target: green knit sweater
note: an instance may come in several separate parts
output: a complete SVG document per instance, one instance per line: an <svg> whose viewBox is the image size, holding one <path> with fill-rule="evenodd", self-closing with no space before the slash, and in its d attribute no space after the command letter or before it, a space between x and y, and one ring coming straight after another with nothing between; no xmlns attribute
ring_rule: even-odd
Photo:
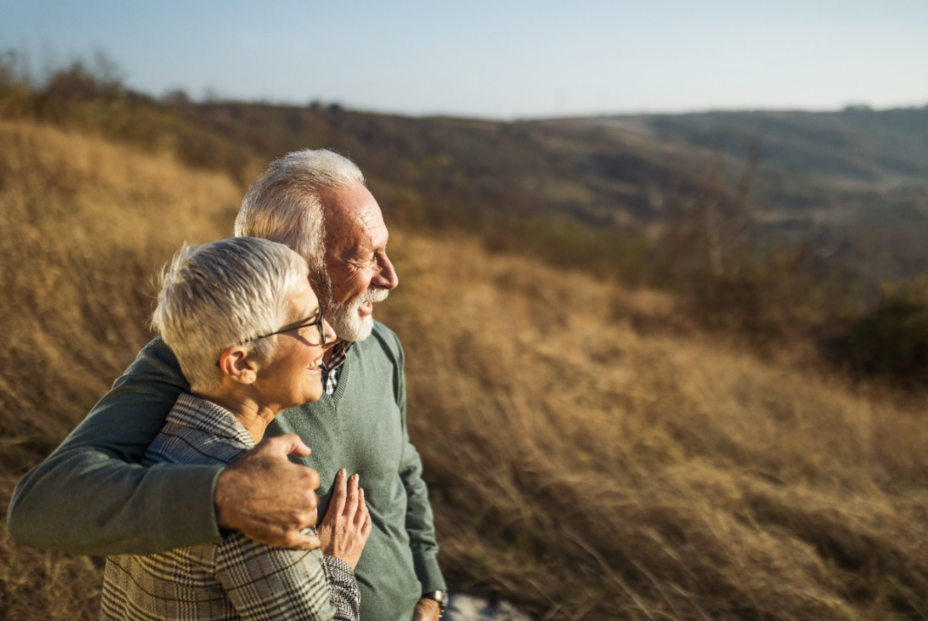
<svg viewBox="0 0 928 621"><path fill-rule="evenodd" d="M180 392L189 390L171 350L158 338L141 351L137 359L60 447L18 483L8 513L8 532L19 542L81 554L147 554L184 546L222 541L215 519L213 497L220 466L158 466L146 469L138 464ZM355 572L361 593L361 618L367 621L408 621L421 593L446 588L437 561L437 546L421 461L407 434L403 352L395 333L376 321L372 336L350 348L334 396L323 395L319 401L288 410L271 422L265 434L297 433L312 450L312 456L299 460L321 472L320 515L324 515L338 469L359 474L374 526Z"/></svg>

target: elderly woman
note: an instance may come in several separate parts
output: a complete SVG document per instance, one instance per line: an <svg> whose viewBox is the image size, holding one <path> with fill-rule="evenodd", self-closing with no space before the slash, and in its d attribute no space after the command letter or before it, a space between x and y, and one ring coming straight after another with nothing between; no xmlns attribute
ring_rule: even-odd
<svg viewBox="0 0 928 621"><path fill-rule="evenodd" d="M164 462L192 464L231 463L259 443L269 422L284 409L319 399L322 393L320 365L326 340L335 336L322 318L316 297L309 284L306 262L284 245L257 238L232 238L193 248L183 248L164 271L158 305L151 322L177 356L191 391L179 397L162 430L149 447L143 463L149 466ZM355 475L348 482L343 471L336 480L336 493L323 524L340 524L336 533L326 539L326 553L271 548L232 532L219 544L193 546L145 556L112 556L107 559L102 597L102 619L266 619L358 620L359 596L353 572L371 529L371 520Z"/></svg>

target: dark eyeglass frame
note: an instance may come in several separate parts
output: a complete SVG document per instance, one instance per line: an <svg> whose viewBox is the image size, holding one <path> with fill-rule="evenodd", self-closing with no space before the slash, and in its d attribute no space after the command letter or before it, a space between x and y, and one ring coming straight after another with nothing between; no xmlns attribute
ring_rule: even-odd
<svg viewBox="0 0 928 621"><path fill-rule="evenodd" d="M263 335L256 336L237 343L237 345L243 345L247 343L272 336L306 328L313 326L316 326L318 331L320 341L318 346L324 347L326 344L325 331L322 324L323 320L323 316L320 314L317 318L300 325L282 329L278 331Z"/></svg>
<svg viewBox="0 0 928 621"><path fill-rule="evenodd" d="M316 319L307 322L299 325L277 331L272 333L256 336L236 343L236 345L243 345L247 343L272 336L306 328L316 325L319 336L319 344L310 344L316 346L325 347L326 343L325 330L322 324L323 320L323 316L319 314ZM218 360L215 365L219 368L220 364Z"/></svg>

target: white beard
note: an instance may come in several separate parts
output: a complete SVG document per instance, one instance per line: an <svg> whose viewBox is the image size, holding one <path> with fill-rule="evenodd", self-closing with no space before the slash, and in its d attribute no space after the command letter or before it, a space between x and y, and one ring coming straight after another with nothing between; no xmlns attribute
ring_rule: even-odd
<svg viewBox="0 0 928 621"><path fill-rule="evenodd" d="M345 341L358 342L367 338L373 330L373 315L359 316L359 307L366 302L377 303L387 299L390 290L377 288L370 289L359 299L340 305L333 305L329 301L325 314L338 337ZM332 289L330 283L329 290L329 300L332 300Z"/></svg>

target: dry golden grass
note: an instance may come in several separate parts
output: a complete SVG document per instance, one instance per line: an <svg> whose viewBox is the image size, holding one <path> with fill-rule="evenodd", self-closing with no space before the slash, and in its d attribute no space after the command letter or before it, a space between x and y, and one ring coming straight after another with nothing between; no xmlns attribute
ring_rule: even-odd
<svg viewBox="0 0 928 621"><path fill-rule="evenodd" d="M407 351L411 431L427 467L445 568L455 589L496 593L519 603L542 619L919 619L928 616L928 441L919 404L857 394L834 377L761 359L706 336L637 329L648 317L674 324L672 299L507 256L488 256L476 242L464 239L429 240L392 229L391 250L402 284L377 315L400 334ZM154 270L185 238L195 242L228 235L241 189L220 176L184 171L172 161L36 125L0 123L0 239L4 260L0 317L8 329L7 354L0 365L0 399L6 423L0 433L0 507L4 507L16 478L63 438L150 336L145 327ZM0 534L0 617L19 620L95 618L100 563L21 547Z"/></svg>
<svg viewBox="0 0 928 621"><path fill-rule="evenodd" d="M4 261L0 312L8 337L0 393L0 406L15 417L1 433L6 445L23 442L31 431L41 432L55 442L66 433L126 365L126 352L150 338L145 323L155 270L185 238L196 244L216 237L236 211L241 191L224 176L189 172L166 157L147 156L97 139L30 124L0 121L0 247ZM43 416L33 416L37 407Z"/></svg>
<svg viewBox="0 0 928 621"><path fill-rule="evenodd" d="M97 139L22 122L0 121L0 256L4 257L0 280L0 319L5 330L4 356L0 365L0 409L4 412L0 438L0 509L4 513L16 478L62 440L150 337L144 319L150 308L151 282L156 269L185 238L194 243L216 238L222 227L229 231L242 191L224 176L188 172L168 158L149 156ZM99 573L91 561L14 545L4 533L0 539L0 617L11 620L95 618Z"/></svg>
<svg viewBox="0 0 928 621"><path fill-rule="evenodd" d="M399 237L391 243L405 281L381 313L406 342L412 425L437 495L445 565L460 586L486 588L517 598L545 618L804 619L919 618L928 611L928 464L924 458L928 435L917 408L902 409L886 399L856 397L844 384L807 370L790 370L700 336L642 335L633 328L632 317L666 314L670 304L656 295L631 294L581 274L564 273L521 259L486 256L476 244Z"/></svg>

